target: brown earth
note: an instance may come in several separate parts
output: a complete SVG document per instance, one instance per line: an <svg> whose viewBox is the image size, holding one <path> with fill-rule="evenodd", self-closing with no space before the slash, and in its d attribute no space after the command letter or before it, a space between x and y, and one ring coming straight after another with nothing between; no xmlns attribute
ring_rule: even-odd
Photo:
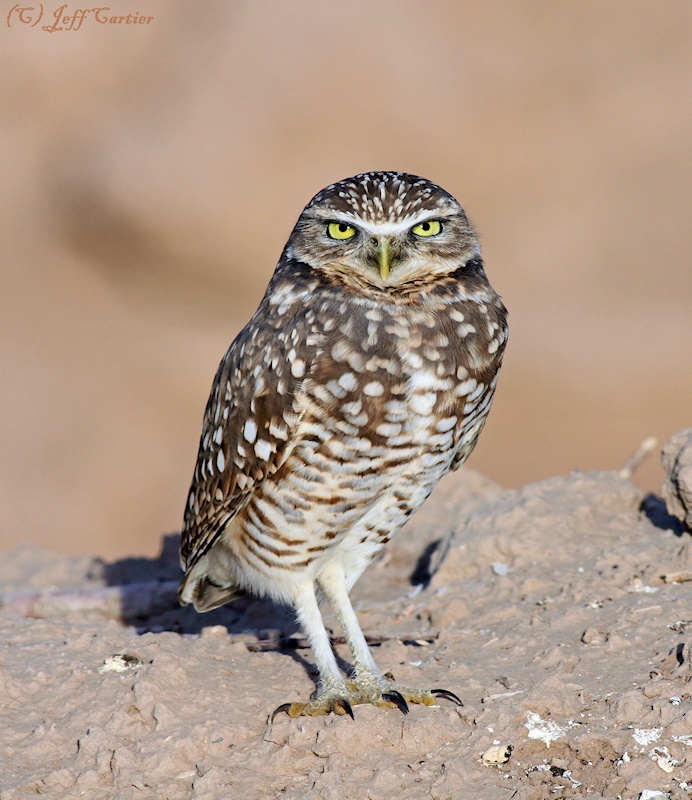
<svg viewBox="0 0 692 800"><path fill-rule="evenodd" d="M166 537L159 559L128 558L117 561L59 556L30 545L17 546L0 561L0 589L3 598L1 659L0 798L11 800L33 797L210 800L269 798L363 800L468 798L530 800L584 798L681 800L692 796L692 662L689 643L692 560L691 538L655 495L644 495L620 472L573 473L506 491L465 468L446 479L353 589L357 611L380 666L404 684L448 688L462 697L465 706L412 707L409 714L358 705L355 716L291 719L281 713L267 726L268 715L283 702L308 698L313 688L309 652L289 612L247 597L203 617L175 604L176 537ZM484 763L493 747L509 759L499 764ZM349 658L337 637L336 652Z"/></svg>

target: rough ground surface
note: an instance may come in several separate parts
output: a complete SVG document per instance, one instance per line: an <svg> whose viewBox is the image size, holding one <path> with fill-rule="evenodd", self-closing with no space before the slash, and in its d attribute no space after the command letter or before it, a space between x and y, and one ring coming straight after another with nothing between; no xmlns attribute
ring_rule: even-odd
<svg viewBox="0 0 692 800"><path fill-rule="evenodd" d="M690 654L692 551L690 536L655 496L644 497L619 473L576 473L505 492L468 470L449 477L356 587L353 593L364 631L381 643L373 647L378 664L405 684L447 688L461 695L465 707L412 708L410 714L356 706L355 716L292 720L280 714L268 730L267 717L280 703L307 698L313 689L309 657L289 612L250 598L202 617L170 603L170 581L178 578L174 537L167 537L159 560L129 559L109 565L95 559L59 557L26 545L3 555L0 584L4 599L0 671L0 797L5 800L34 797L143 798L174 800L232 798L444 799L651 798L656 790L675 800L692 796L692 714ZM160 608L131 619L113 618L112 587L161 580ZM486 765L480 757L495 743L513 748L506 764ZM82 593L51 594L52 590L78 588ZM113 663L115 653L133 657Z"/></svg>

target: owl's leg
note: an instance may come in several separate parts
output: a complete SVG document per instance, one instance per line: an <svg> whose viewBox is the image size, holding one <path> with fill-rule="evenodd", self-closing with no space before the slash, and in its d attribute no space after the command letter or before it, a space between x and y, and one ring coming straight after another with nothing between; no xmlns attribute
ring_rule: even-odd
<svg viewBox="0 0 692 800"><path fill-rule="evenodd" d="M313 701L306 703L288 703L281 706L273 713L272 718L278 713L285 711L290 717L305 716L319 716L331 713L353 715L349 699L349 691L343 679L331 646L330 640L324 625L317 602L314 586L311 582L300 587L294 598L294 604L299 622L310 643L319 675L318 694Z"/></svg>
<svg viewBox="0 0 692 800"><path fill-rule="evenodd" d="M353 663L356 685L364 687L374 687L380 684L384 679L374 660L348 595L346 580L343 569L338 564L330 564L321 574L318 580L319 585L336 614L353 657Z"/></svg>
<svg viewBox="0 0 692 800"><path fill-rule="evenodd" d="M352 705L367 703L382 707L397 707L404 713L408 713L408 702L433 706L437 704L437 697L444 697L461 706L461 700L450 691L438 689L426 690L407 688L396 683L388 676L383 676L373 658L364 636L348 595L347 584L343 568L334 562L324 570L318 580L319 585L336 613L353 656L354 680L349 685L349 694L347 698Z"/></svg>
<svg viewBox="0 0 692 800"><path fill-rule="evenodd" d="M353 681L343 682L317 603L314 588L311 584L301 587L293 600L301 626L311 645L319 675L318 694L313 701L288 703L277 708L271 716L272 720L281 711L292 717L305 716L319 716L333 713L353 716L352 705L371 704L386 708L396 707L408 714L408 702L436 706L438 697L444 697L459 705L461 701L452 693L443 689L423 690L403 687L381 673L372 656L348 596L347 585L343 569L337 565L331 565L319 576L318 583L336 613L353 656L354 676Z"/></svg>

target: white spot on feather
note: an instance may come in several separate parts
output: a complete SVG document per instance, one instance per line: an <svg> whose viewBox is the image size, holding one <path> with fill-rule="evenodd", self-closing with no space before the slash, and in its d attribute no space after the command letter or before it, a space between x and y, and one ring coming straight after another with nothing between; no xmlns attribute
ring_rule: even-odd
<svg viewBox="0 0 692 800"><path fill-rule="evenodd" d="M344 414L351 415L356 415L360 413L362 409L362 401L358 400L342 404L342 410Z"/></svg>
<svg viewBox="0 0 692 800"><path fill-rule="evenodd" d="M223 472L225 468L225 458L222 450L219 450L217 454L216 461L219 472Z"/></svg>
<svg viewBox="0 0 692 800"><path fill-rule="evenodd" d="M438 422L435 429L439 432L446 432L452 429L456 425L458 417L454 416L449 418L443 419Z"/></svg>
<svg viewBox="0 0 692 800"><path fill-rule="evenodd" d="M346 397L347 393L344 389L338 382L334 380L330 380L327 384L327 388L336 399L342 399Z"/></svg>
<svg viewBox="0 0 692 800"><path fill-rule="evenodd" d="M272 452L272 445L268 441L260 439L255 444L254 449L257 457L264 461L268 461L271 456Z"/></svg>
<svg viewBox="0 0 692 800"><path fill-rule="evenodd" d="M413 392L420 390L427 390L441 388L449 388L441 385L443 383L432 371L426 370L422 370L412 374L409 379L408 383L411 390Z"/></svg>
<svg viewBox="0 0 692 800"><path fill-rule="evenodd" d="M338 380L338 384L347 391L351 391L355 389L357 385L357 380L354 374L349 372L340 376Z"/></svg>
<svg viewBox="0 0 692 800"><path fill-rule="evenodd" d="M465 396L477 388L477 381L473 378L469 378L458 385L455 389L455 395L459 397Z"/></svg>
<svg viewBox="0 0 692 800"><path fill-rule="evenodd" d="M423 365L423 360L419 354L413 351L409 351L405 356L410 366L414 369L421 369Z"/></svg>
<svg viewBox="0 0 692 800"><path fill-rule="evenodd" d="M373 397L380 396L384 393L384 389L381 383L377 381L372 381L363 386L363 394Z"/></svg>
<svg viewBox="0 0 692 800"><path fill-rule="evenodd" d="M252 419L248 419L244 425L243 434L244 438L251 444L255 442L257 435L257 427L256 423Z"/></svg>
<svg viewBox="0 0 692 800"><path fill-rule="evenodd" d="M269 426L269 434L276 438L283 441L287 441L288 437L288 433L285 427L278 425L276 421L272 419Z"/></svg>
<svg viewBox="0 0 692 800"><path fill-rule="evenodd" d="M436 395L433 391L421 394L416 394L411 397L410 404L411 410L420 415L427 416L431 414L434 408L436 399Z"/></svg>
<svg viewBox="0 0 692 800"><path fill-rule="evenodd" d="M377 434L384 437L391 437L399 435L401 433L402 425L398 423L381 423L376 427L375 432Z"/></svg>
<svg viewBox="0 0 692 800"><path fill-rule="evenodd" d="M481 396L485 390L485 385L482 383L478 383L477 387L469 393L468 398L469 401L474 400Z"/></svg>
<svg viewBox="0 0 692 800"><path fill-rule="evenodd" d="M333 345L331 349L331 357L338 363L346 361L352 349L346 341L340 340Z"/></svg>

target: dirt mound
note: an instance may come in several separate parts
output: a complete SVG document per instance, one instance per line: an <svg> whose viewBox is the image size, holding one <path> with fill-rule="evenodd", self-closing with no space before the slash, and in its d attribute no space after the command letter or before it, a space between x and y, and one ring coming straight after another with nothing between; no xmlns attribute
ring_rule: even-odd
<svg viewBox="0 0 692 800"><path fill-rule="evenodd" d="M347 717L290 719L282 714L267 728L268 713L285 701L307 698L312 690L308 651L290 612L248 597L204 617L176 606L174 589L178 574L175 536L166 537L159 559L129 559L109 564L97 559L59 557L25 545L5 555L0 572L4 600L1 681L3 701L1 794L4 800L36 796L108 798L372 798L441 798L465 796L530 800L551 797L652 797L655 790L671 798L687 798L692 724L689 683L692 671L687 633L692 562L691 539L657 496L644 497L621 473L574 473L505 492L467 469L446 479L354 589L356 608L379 665L406 684L449 688L461 696L465 707L412 708L409 715L359 705L355 723ZM347 656L336 636L336 651Z"/></svg>

